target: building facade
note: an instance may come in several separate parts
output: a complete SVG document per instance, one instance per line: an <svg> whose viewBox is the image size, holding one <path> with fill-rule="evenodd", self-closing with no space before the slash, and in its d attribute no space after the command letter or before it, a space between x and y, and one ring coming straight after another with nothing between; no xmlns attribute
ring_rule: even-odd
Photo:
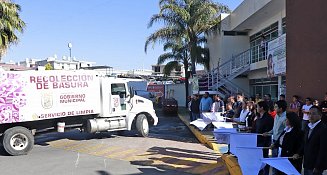
<svg viewBox="0 0 327 175"><path fill-rule="evenodd" d="M42 61L39 59L27 58L23 61L21 61L17 63L17 65L24 66L30 68L36 68L37 66L37 61Z"/></svg>
<svg viewBox="0 0 327 175"><path fill-rule="evenodd" d="M253 96L258 93L262 95L267 94L271 94L273 99L277 99L278 94L286 93L285 86L285 71L270 75L267 70L268 66L268 57L270 54L274 57L271 59L276 61L283 57L285 63L285 52L286 46L285 42L286 34L286 4L285 0L245 0L230 14L220 14L221 24L217 32L212 33L207 36L208 40L207 46L210 51L210 68L211 72L209 74L213 77L208 77L213 81L212 86L216 86L215 90L232 89L235 91L242 92L249 96ZM276 63L275 66L282 67ZM283 66L285 67L286 62Z"/></svg>
<svg viewBox="0 0 327 175"><path fill-rule="evenodd" d="M170 74L169 76L173 78L185 77L184 69L182 65L178 66L180 67L174 69ZM165 65L152 65L153 76L154 75L158 76L162 76L164 75L164 71Z"/></svg>
<svg viewBox="0 0 327 175"><path fill-rule="evenodd" d="M83 61L78 60L74 58L72 59L68 58L64 56L61 60L55 56L53 57L48 57L48 58L44 60L36 61L36 66L44 66L49 63L55 71L56 70L76 70L87 67L91 67L96 64L95 62Z"/></svg>

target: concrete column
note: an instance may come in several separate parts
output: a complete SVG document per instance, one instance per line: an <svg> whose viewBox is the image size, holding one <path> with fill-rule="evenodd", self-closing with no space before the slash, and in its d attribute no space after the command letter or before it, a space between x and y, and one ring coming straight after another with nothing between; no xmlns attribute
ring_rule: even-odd
<svg viewBox="0 0 327 175"><path fill-rule="evenodd" d="M283 94L282 93L282 76L278 76L278 98L279 100L279 95Z"/></svg>

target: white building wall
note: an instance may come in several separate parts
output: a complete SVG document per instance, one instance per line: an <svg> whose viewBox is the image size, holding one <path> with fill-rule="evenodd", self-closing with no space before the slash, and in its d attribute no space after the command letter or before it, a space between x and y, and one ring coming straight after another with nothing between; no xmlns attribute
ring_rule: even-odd
<svg viewBox="0 0 327 175"><path fill-rule="evenodd" d="M249 37L247 36L224 36L222 31L220 34L218 33L215 35L209 35L207 47L209 48L210 52L210 69L215 69L218 65L219 57L220 59L220 65L226 62L232 58L232 56L238 54L247 50L250 48L250 44Z"/></svg>
<svg viewBox="0 0 327 175"><path fill-rule="evenodd" d="M178 106L185 106L186 102L185 85L183 84L167 84L169 85L165 85L165 92L166 98L175 98L178 102ZM192 93L192 86L190 83L189 88L189 94L191 97Z"/></svg>
<svg viewBox="0 0 327 175"><path fill-rule="evenodd" d="M233 83L237 85L237 86L241 88L240 90L239 88L239 92L242 93L250 93L250 88L249 79L247 78L236 78L232 80Z"/></svg>
<svg viewBox="0 0 327 175"><path fill-rule="evenodd" d="M259 69L252 71L251 70L248 74L248 78L251 79L256 79L267 78L267 71L264 67L264 69Z"/></svg>
<svg viewBox="0 0 327 175"><path fill-rule="evenodd" d="M280 25L282 22L282 18L286 17L286 10L285 8L279 12L263 22L264 23L259 23L253 26L252 30L249 32L249 36L250 36L258 32L274 23L278 21L279 21L279 27L281 27L281 25ZM281 30L281 28L278 29Z"/></svg>
<svg viewBox="0 0 327 175"><path fill-rule="evenodd" d="M218 65L218 61L221 57L220 65L226 62L234 56L239 54L249 49L250 49L250 36L260 31L274 23L278 21L279 23L279 31L283 30L281 27L282 20L286 15L285 0L274 0L272 3L272 0L244 0L242 4L233 11L231 15L225 16L221 23L221 32L217 32L216 34L212 34L208 36L208 43L207 45L210 51L210 69L216 68ZM248 36L224 36L223 33L224 30L228 31L233 30L239 26L243 26L240 28L248 28ZM266 66L266 61L264 61L265 65L261 63L251 65L251 70L259 69ZM260 15L262 17L260 20Z"/></svg>
<svg viewBox="0 0 327 175"><path fill-rule="evenodd" d="M221 37L220 33L217 32L214 36L214 34L209 35L207 41L207 47L209 48L210 54L210 63L209 65L210 69L216 68L218 64L218 59L222 57L221 52Z"/></svg>
<svg viewBox="0 0 327 175"><path fill-rule="evenodd" d="M245 51L249 49L250 48L250 44L249 37L247 36L223 36L221 42L224 47L222 50L222 57L221 64L225 62L226 62L232 58L232 56L236 55Z"/></svg>
<svg viewBox="0 0 327 175"><path fill-rule="evenodd" d="M249 18L255 13L262 8L268 3L273 0L244 0L233 12L231 16L231 29L233 29L235 28Z"/></svg>

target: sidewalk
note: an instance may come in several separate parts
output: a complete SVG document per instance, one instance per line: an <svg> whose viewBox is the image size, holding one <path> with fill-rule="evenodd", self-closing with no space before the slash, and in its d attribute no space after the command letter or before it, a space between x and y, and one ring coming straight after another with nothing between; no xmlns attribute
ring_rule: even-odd
<svg viewBox="0 0 327 175"><path fill-rule="evenodd" d="M214 131L210 130L206 130L200 131L199 129L192 125L190 125L190 121L189 112L186 108L180 107L178 113L179 118L183 121L183 122L191 131L199 141L201 143L206 145L213 150L218 153L222 153L223 151L221 150L226 149L226 145L221 144L217 144L213 134L212 132Z"/></svg>
<svg viewBox="0 0 327 175"><path fill-rule="evenodd" d="M192 125L190 125L190 121L189 112L184 106L184 108L180 107L178 113L179 118L183 121L183 122L191 131L199 141L201 143L206 145L217 153L221 155L222 156L217 157L217 163L223 163L228 171L230 175L242 175L240 167L235 156L227 154L223 154L228 151L226 150L228 149L226 144L218 144L215 139L213 134L213 130L208 130L200 131L199 129Z"/></svg>
<svg viewBox="0 0 327 175"><path fill-rule="evenodd" d="M239 165L235 156L227 154L223 154L228 151L226 150L228 149L226 144L218 144L215 139L213 134L213 130L207 131L209 130L200 131L199 129L192 125L190 125L190 121L189 112L184 106L184 108L180 107L178 112L178 116L191 131L199 141L201 143L206 145L217 153L221 155L217 159L217 163L221 162L224 164L230 175L242 175L242 173Z"/></svg>

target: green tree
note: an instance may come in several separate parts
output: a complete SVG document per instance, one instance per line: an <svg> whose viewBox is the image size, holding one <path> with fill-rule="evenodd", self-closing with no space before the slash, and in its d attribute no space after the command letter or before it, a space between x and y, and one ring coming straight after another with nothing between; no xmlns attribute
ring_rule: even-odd
<svg viewBox="0 0 327 175"><path fill-rule="evenodd" d="M16 34L17 32L22 33L24 28L26 26L24 21L20 18L19 13L21 11L21 7L17 4L13 3L8 0L0 0L0 58L6 51L11 44L15 44L18 42L18 38Z"/></svg>
<svg viewBox="0 0 327 175"><path fill-rule="evenodd" d="M164 44L164 50L171 49L171 52L165 53L158 58L158 63L162 63L166 61L171 60L166 66L164 71L167 72L176 67L178 63L183 63L186 75L185 87L186 89L186 99L188 96L188 89L189 67L191 67L193 76L195 75L196 69L196 63L202 64L207 68L209 68L209 53L208 49L201 47L206 42L205 35L210 31L215 31L219 25L220 22L219 13L226 12L230 12L227 6L216 3L210 0L159 0L160 12L152 16L148 25L148 28L152 27L154 23L162 23L164 26L156 31L148 37L145 43L145 52L147 52L148 45L157 43Z"/></svg>
<svg viewBox="0 0 327 175"><path fill-rule="evenodd" d="M189 51L187 46L185 42L181 41L184 39L180 38L179 41L169 42L165 43L164 45L164 49L165 53L164 53L158 57L157 65L158 64L162 64L166 62L167 62L164 68L163 72L165 75L169 75L173 69L175 69L181 65L183 65L185 74L185 94L187 98L189 95L188 88L189 90L189 68L191 64L190 52ZM197 62L207 67L209 64L209 50L205 48L198 46L197 49L198 49L197 53L201 54L198 58ZM187 106L187 102L185 105Z"/></svg>
<svg viewBox="0 0 327 175"><path fill-rule="evenodd" d="M49 63L48 62L45 66L45 70L53 70L53 68L51 64Z"/></svg>
<svg viewBox="0 0 327 175"><path fill-rule="evenodd" d="M200 57L200 55L198 47L201 42L199 42L204 36L204 34L212 30L215 30L220 22L219 14L223 12L230 12L227 6L213 2L212 0L159 0L160 13L152 16L148 25L149 28L153 26L154 23L158 23L162 22L164 26L156 31L147 38L145 45L145 52L147 52L147 48L149 44L158 42L162 43L173 40L179 37L183 37L190 53L191 62L192 74L195 74L196 70L196 65L197 57Z"/></svg>

